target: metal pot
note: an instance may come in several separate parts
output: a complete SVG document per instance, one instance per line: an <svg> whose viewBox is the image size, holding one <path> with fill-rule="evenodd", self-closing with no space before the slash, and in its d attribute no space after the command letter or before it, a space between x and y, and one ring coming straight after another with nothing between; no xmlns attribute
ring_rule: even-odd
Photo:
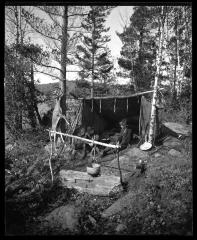
<svg viewBox="0 0 197 240"><path fill-rule="evenodd" d="M100 172L100 165L98 164L94 163L93 162L92 167L87 167L87 173L92 176L98 176Z"/></svg>

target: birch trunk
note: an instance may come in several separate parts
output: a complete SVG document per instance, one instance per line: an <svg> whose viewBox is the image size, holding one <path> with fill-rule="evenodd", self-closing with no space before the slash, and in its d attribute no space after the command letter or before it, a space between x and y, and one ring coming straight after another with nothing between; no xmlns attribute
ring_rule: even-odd
<svg viewBox="0 0 197 240"><path fill-rule="evenodd" d="M148 142L152 144L153 143L154 135L154 128L156 117L156 101L157 97L158 79L160 71L161 62L162 54L163 38L164 26L164 22L165 20L163 12L163 8L162 6L162 11L161 15L162 17L161 22L160 22L162 26L159 29L159 47L157 56L156 61L156 72L155 76L154 89L152 103L151 113L150 124L149 131Z"/></svg>
<svg viewBox="0 0 197 240"><path fill-rule="evenodd" d="M66 85L67 61L67 43L68 39L67 35L68 25L68 6L65 6L63 16L62 36L61 49L61 61L60 82L60 86L62 94L61 93L60 101L60 105L62 112L63 115L66 116ZM61 130L62 132L66 132L66 125L65 121L61 121Z"/></svg>

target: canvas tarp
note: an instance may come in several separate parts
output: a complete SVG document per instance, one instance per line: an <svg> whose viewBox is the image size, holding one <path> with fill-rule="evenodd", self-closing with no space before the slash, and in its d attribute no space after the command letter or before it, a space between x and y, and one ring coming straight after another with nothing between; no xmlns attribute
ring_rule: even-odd
<svg viewBox="0 0 197 240"><path fill-rule="evenodd" d="M148 133L149 129L149 125L151 113L151 103L148 101L146 99L143 95L141 98L141 101L140 114L139 127L140 125L139 130L139 135L143 137Z"/></svg>
<svg viewBox="0 0 197 240"><path fill-rule="evenodd" d="M99 134L106 130L109 130L113 128L119 128L119 122L124 118L128 119L128 124L131 129L136 133L141 135L146 131L150 118L151 103L146 100L144 96L135 96L133 97L117 98L83 99L82 116L82 125L86 127L89 126L93 126L95 130ZM140 128L140 133L139 131Z"/></svg>

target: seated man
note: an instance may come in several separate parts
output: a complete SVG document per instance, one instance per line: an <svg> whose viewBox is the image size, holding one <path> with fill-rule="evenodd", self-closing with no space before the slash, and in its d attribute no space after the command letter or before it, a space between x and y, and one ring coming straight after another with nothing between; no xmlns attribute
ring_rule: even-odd
<svg viewBox="0 0 197 240"><path fill-rule="evenodd" d="M100 152L99 145L93 144L93 143L89 145L93 148L92 149L90 153L92 160L92 162L97 162L97 159L100 154ZM100 139L98 134L94 134L93 138L92 139L96 141L99 141Z"/></svg>
<svg viewBox="0 0 197 240"><path fill-rule="evenodd" d="M76 153L78 150L82 150L81 155L82 160L86 155L86 149L85 142L81 140L77 139L73 139L72 146L72 150L73 148L71 155L73 160L75 157ZM85 136L86 132L84 127L82 127L79 132L78 136L84 138L85 138Z"/></svg>
<svg viewBox="0 0 197 240"><path fill-rule="evenodd" d="M89 153L92 149L92 146L94 146L90 143L88 143L84 141L77 139L76 138L73 142L72 147L73 148L72 155L72 160L75 157L77 150L82 150L80 156L81 159L84 159L86 156L88 151ZM88 125L87 130L86 132L84 127L81 128L81 129L78 135L80 135L78 136L84 138L88 139L92 139L94 135L94 129Z"/></svg>
<svg viewBox="0 0 197 240"><path fill-rule="evenodd" d="M126 149L130 142L132 138L132 130L128 128L127 120L125 119L123 119L120 123L121 130L120 135L118 138L117 144L118 142L120 146L119 151L121 151L125 149ZM102 156L105 156L107 154L115 153L115 149L109 148L108 147L103 150Z"/></svg>

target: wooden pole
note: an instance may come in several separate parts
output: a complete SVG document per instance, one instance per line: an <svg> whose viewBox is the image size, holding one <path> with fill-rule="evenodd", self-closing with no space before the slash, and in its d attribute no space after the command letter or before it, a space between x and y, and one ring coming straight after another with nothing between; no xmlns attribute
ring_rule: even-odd
<svg viewBox="0 0 197 240"><path fill-rule="evenodd" d="M119 152L117 149L117 157L118 167L120 175L120 180L122 187L123 185L122 174L120 166L119 157Z"/></svg>
<svg viewBox="0 0 197 240"><path fill-rule="evenodd" d="M52 133L54 133L65 136L77 139L88 142L89 143L91 143L107 147L113 148L115 149L121 147L118 145L108 144L93 140L88 139L73 135L59 132L48 130L46 130Z"/></svg>
<svg viewBox="0 0 197 240"><path fill-rule="evenodd" d="M142 95L154 92L154 88L153 90L146 91L144 92L136 93L131 95L125 96L115 96L101 97L94 97L94 99L120 99L133 97ZM88 98L79 98L77 99L82 100L84 99L89 100L93 98L90 97L86 97ZM165 89L163 88L158 89L161 91Z"/></svg>

